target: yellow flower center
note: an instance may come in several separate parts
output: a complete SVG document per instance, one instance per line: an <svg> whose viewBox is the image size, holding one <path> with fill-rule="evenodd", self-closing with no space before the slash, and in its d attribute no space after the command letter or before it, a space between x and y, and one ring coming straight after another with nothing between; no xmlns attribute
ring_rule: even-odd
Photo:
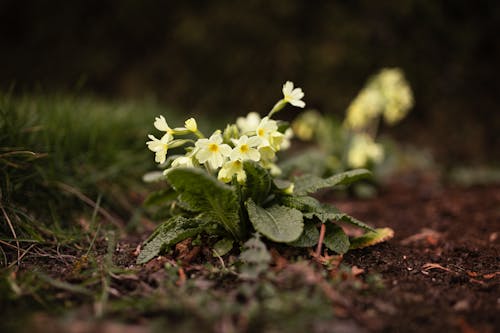
<svg viewBox="0 0 500 333"><path fill-rule="evenodd" d="M250 148L247 144L244 144L240 146L240 152L242 153L246 153L248 152Z"/></svg>
<svg viewBox="0 0 500 333"><path fill-rule="evenodd" d="M258 128L257 135L261 137L264 136L265 132L264 129L260 128L259 130Z"/></svg>
<svg viewBox="0 0 500 333"><path fill-rule="evenodd" d="M219 146L217 144L213 143L212 143L210 144L209 144L208 148L210 152L215 153L219 151Z"/></svg>
<svg viewBox="0 0 500 333"><path fill-rule="evenodd" d="M242 162L239 160L237 160L232 163L234 163L233 165L238 168L242 165Z"/></svg>

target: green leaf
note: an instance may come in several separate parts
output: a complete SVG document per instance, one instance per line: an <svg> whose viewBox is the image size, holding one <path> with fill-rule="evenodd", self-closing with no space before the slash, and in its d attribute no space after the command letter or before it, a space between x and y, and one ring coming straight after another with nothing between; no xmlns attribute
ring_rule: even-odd
<svg viewBox="0 0 500 333"><path fill-rule="evenodd" d="M251 161L244 161L244 169L246 173L247 178L245 184L242 186L243 198L244 201L250 197L255 203L260 204L266 200L269 194L271 188L272 180L270 175L268 171L261 166L255 162Z"/></svg>
<svg viewBox="0 0 500 333"><path fill-rule="evenodd" d="M322 209L320 202L314 198L309 196L282 196L280 199L280 203L291 208L294 208L304 213L315 212Z"/></svg>
<svg viewBox="0 0 500 333"><path fill-rule="evenodd" d="M180 216L175 216L158 226L148 239L144 243L141 251L137 259L137 264L142 264L147 262L155 257L163 250L169 246L173 245L187 238L192 237L202 232L208 226L200 220L194 219L190 219Z"/></svg>
<svg viewBox="0 0 500 333"><path fill-rule="evenodd" d="M297 247L310 247L316 245L318 242L319 236L319 232L315 224L313 223L305 223L304 228L302 233L298 239L292 242L288 243L289 245Z"/></svg>
<svg viewBox="0 0 500 333"><path fill-rule="evenodd" d="M234 240L227 238L223 238L214 244L213 248L214 256L223 256L229 252L233 247Z"/></svg>
<svg viewBox="0 0 500 333"><path fill-rule="evenodd" d="M222 225L234 238L239 240L243 239L244 231L240 223L239 212L240 208L238 198L233 188L219 181L214 177L207 174L204 170L197 168L176 168L169 171L166 176L168 181L180 195L180 200L188 205L191 211L204 213L204 215L213 221Z"/></svg>
<svg viewBox="0 0 500 333"><path fill-rule="evenodd" d="M271 256L267 249L266 245L262 242L258 235L253 237L248 240L248 241L244 243L242 252L240 255L240 260L246 263L257 264L268 264L271 260Z"/></svg>
<svg viewBox="0 0 500 333"><path fill-rule="evenodd" d="M351 216L341 212L335 207L331 205L325 204L320 204L319 206L315 207L315 211L309 212L304 213L304 217L308 219L318 218L322 223L325 223L332 220L346 223L363 229L369 231L374 231L374 229L357 219Z"/></svg>
<svg viewBox="0 0 500 333"><path fill-rule="evenodd" d="M275 205L265 209L255 204L252 199L249 199L245 202L250 220L256 230L271 240L278 242L291 242L299 238L303 230L304 225L302 213L296 209L283 206Z"/></svg>
<svg viewBox="0 0 500 333"><path fill-rule="evenodd" d="M342 214L337 220L337 221L346 223L359 228L369 231L373 231L375 229L357 219L351 216L344 213L342 213Z"/></svg>
<svg viewBox="0 0 500 333"><path fill-rule="evenodd" d="M278 190L281 191L285 190L290 187L293 183L291 181L282 179L273 179L272 182L273 187Z"/></svg>
<svg viewBox="0 0 500 333"><path fill-rule="evenodd" d="M243 250L240 255L240 259L242 263L240 270L240 277L244 279L249 279L253 280L257 278L260 274L268 270L270 262L272 258L264 243L260 239L259 235L257 234L246 242L243 246Z"/></svg>
<svg viewBox="0 0 500 333"><path fill-rule="evenodd" d="M143 204L146 206L156 206L164 204L172 201L176 199L177 195L177 193L171 188L166 188L168 189L164 189L154 192L153 192L146 197Z"/></svg>
<svg viewBox="0 0 500 333"><path fill-rule="evenodd" d="M324 179L320 177L309 174L300 176L294 180L295 185L294 192L298 195L305 195L309 193L313 193L326 188L330 188L341 185L348 185L361 179L367 178L371 176L371 172L366 169L357 169L355 170L347 171Z"/></svg>
<svg viewBox="0 0 500 333"><path fill-rule="evenodd" d="M346 253L349 250L350 244L348 236L345 233L342 228L332 223L326 223L326 229L324 241L325 246L331 250L337 253L342 254Z"/></svg>
<svg viewBox="0 0 500 333"><path fill-rule="evenodd" d="M368 232L363 235L359 237L353 238L351 241L350 249L358 249L374 245L379 243L384 242L394 237L394 231L390 228L378 228L373 231Z"/></svg>

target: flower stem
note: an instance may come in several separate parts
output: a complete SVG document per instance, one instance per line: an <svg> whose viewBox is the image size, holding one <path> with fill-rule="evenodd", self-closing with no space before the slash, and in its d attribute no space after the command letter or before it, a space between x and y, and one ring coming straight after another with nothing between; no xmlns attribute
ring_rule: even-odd
<svg viewBox="0 0 500 333"><path fill-rule="evenodd" d="M281 110L287 103L287 101L283 99L282 99L277 102L267 116L270 118L271 118L271 116Z"/></svg>
<svg viewBox="0 0 500 333"><path fill-rule="evenodd" d="M201 138L205 138L205 136L201 131L197 130L193 133L197 136L197 137L201 139Z"/></svg>
<svg viewBox="0 0 500 333"><path fill-rule="evenodd" d="M326 227L324 223L321 224L321 225L319 238L316 250L316 255L318 258L321 254L321 250L325 235L326 229Z"/></svg>

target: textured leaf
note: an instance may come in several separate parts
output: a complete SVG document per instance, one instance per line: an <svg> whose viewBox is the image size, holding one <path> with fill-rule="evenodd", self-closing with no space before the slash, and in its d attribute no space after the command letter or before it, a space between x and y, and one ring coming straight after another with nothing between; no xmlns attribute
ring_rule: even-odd
<svg viewBox="0 0 500 333"><path fill-rule="evenodd" d="M272 179L272 184L276 190L284 190L288 188L293 184L291 181L282 179Z"/></svg>
<svg viewBox="0 0 500 333"><path fill-rule="evenodd" d="M180 200L188 205L191 210L197 212L203 212L209 219L220 224L235 238L241 240L244 235L239 216L239 203L238 198L233 188L224 184L213 177L207 174L204 170L196 168L177 168L169 171L166 176L168 181L180 195Z"/></svg>
<svg viewBox="0 0 500 333"><path fill-rule="evenodd" d="M140 264L145 263L157 256L160 252L169 246L173 245L185 239L196 235L202 232L207 225L196 219L188 219L181 216L175 216L157 227L157 228L152 234L144 243L141 251L137 259L137 263Z"/></svg>
<svg viewBox="0 0 500 333"><path fill-rule="evenodd" d="M375 230L374 228L351 216L344 213L342 213L340 217L336 220L338 221L346 223L351 225L368 231L372 231Z"/></svg>
<svg viewBox="0 0 500 333"><path fill-rule="evenodd" d="M262 273L268 270L270 262L272 258L265 245L260 239L258 234L248 240L243 246L243 250L240 255L240 259L242 262L240 269L240 277L244 279L249 279L253 280L257 278Z"/></svg>
<svg viewBox="0 0 500 333"><path fill-rule="evenodd" d="M227 238L223 238L214 244L213 248L214 254L214 256L222 256L228 253L233 247L234 240Z"/></svg>
<svg viewBox="0 0 500 333"><path fill-rule="evenodd" d="M291 208L294 208L304 213L316 212L322 209L320 202L314 198L309 196L284 196L280 198L281 204Z"/></svg>
<svg viewBox="0 0 500 333"><path fill-rule="evenodd" d="M244 243L242 253L240 254L240 258L243 262L247 263L258 264L268 264L271 260L271 256L267 250L267 248L264 243L260 240L259 236L250 238L247 242Z"/></svg>
<svg viewBox="0 0 500 333"><path fill-rule="evenodd" d="M349 250L350 244L348 236L345 233L342 228L332 223L326 223L326 229L324 241L325 246L331 250L337 253L342 254L346 253Z"/></svg>
<svg viewBox="0 0 500 333"><path fill-rule="evenodd" d="M283 206L275 205L265 209L255 204L251 198L245 202L250 220L256 230L271 240L278 242L291 242L299 238L303 230L304 225L302 213L296 209Z"/></svg>
<svg viewBox="0 0 500 333"><path fill-rule="evenodd" d="M320 177L311 174L305 175L299 177L294 180L295 186L294 192L298 195L305 195L309 193L313 193L319 190L327 188L331 188L340 185L348 185L361 179L368 178L371 174L370 170L364 169L357 169L355 170L347 171L324 179Z"/></svg>
<svg viewBox="0 0 500 333"><path fill-rule="evenodd" d="M292 242L288 243L289 245L297 247L311 247L317 244L318 242L319 236L319 232L315 224L313 223L305 223L304 228L302 233L298 239Z"/></svg>
<svg viewBox="0 0 500 333"><path fill-rule="evenodd" d="M314 217L318 218L322 223L332 220L342 222L364 229L368 231L373 231L375 230L371 227L353 217L341 212L335 207L331 205L325 204L321 204L317 207L315 211L304 213L304 217L310 219Z"/></svg>
<svg viewBox="0 0 500 333"><path fill-rule="evenodd" d="M368 232L363 235L359 237L353 238L351 241L350 249L358 249L374 245L380 243L384 242L394 237L394 231L390 228L378 228L373 231Z"/></svg>
<svg viewBox="0 0 500 333"><path fill-rule="evenodd" d="M246 173L247 179L245 183L242 188L244 200L251 198L255 203L259 204L265 201L269 195L271 187L272 181L271 177L268 171L261 166L255 162L251 161L244 161L244 169Z"/></svg>
<svg viewBox="0 0 500 333"><path fill-rule="evenodd" d="M168 189L163 189L152 193L148 195L144 201L144 205L147 206L156 206L164 204L172 201L176 199L177 195L177 193L171 188L166 188Z"/></svg>

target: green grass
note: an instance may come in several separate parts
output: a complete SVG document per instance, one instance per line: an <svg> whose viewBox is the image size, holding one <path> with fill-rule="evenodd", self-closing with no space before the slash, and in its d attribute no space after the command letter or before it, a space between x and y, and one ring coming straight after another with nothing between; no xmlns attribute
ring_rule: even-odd
<svg viewBox="0 0 500 333"><path fill-rule="evenodd" d="M119 102L105 101L89 96L82 97L63 95L35 95L13 96L7 93L0 93L0 239L1 243L0 262L4 265L11 261L7 252L20 245L25 249L31 244L57 239L58 244L73 241L76 234L71 233L78 215L91 215L94 211L113 224L123 226L140 207L140 194L144 192L145 186L142 182L142 174L155 168L152 156L147 150L145 144L147 134L153 130L152 122L155 116L162 114L177 122L181 118L152 101L132 102Z"/></svg>

